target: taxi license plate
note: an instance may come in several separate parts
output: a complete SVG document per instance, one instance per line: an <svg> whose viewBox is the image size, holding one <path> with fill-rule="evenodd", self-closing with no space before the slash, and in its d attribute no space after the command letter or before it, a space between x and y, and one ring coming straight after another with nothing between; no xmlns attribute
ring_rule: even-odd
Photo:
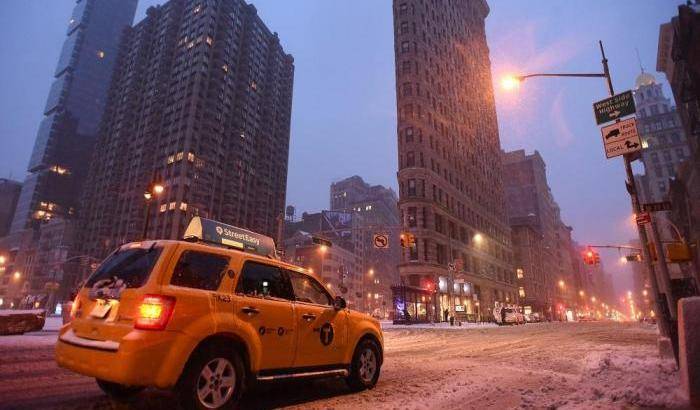
<svg viewBox="0 0 700 410"><path fill-rule="evenodd" d="M92 310L90 314L93 317L100 318L104 318L108 313L112 307L111 303L101 299L98 299Z"/></svg>

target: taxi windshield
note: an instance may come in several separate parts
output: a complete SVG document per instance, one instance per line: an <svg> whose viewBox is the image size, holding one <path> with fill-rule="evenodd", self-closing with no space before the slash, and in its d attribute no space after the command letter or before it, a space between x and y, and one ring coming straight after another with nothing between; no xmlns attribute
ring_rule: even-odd
<svg viewBox="0 0 700 410"><path fill-rule="evenodd" d="M157 261L162 249L161 247L153 247L151 248L135 248L118 251L109 256L91 276L85 286L92 287L97 284L101 284L131 288L137 288L142 286L146 282L155 263Z"/></svg>

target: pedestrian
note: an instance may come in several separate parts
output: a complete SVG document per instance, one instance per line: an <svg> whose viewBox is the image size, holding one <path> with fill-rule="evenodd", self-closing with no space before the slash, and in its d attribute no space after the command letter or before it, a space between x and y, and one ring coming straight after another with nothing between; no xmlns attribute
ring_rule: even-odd
<svg viewBox="0 0 700 410"><path fill-rule="evenodd" d="M450 310L446 308L443 312L444 320L446 322L448 321L449 311Z"/></svg>
<svg viewBox="0 0 700 410"><path fill-rule="evenodd" d="M501 306L501 313L500 311L501 319L501 323L504 324L506 323L506 311L504 306Z"/></svg>

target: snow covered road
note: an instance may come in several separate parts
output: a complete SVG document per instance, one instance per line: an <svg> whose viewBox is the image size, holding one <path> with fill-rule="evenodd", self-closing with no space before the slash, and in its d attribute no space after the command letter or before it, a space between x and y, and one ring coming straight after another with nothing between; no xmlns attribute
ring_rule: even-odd
<svg viewBox="0 0 700 410"><path fill-rule="evenodd" d="M357 394L350 393L341 381L291 382L257 387L247 395L243 408L354 409L454 409L555 408L569 409L651 407L658 408L687 406L679 389L678 375L673 362L658 359L655 344L655 328L647 325L608 323L553 323L501 328L492 326L451 329L388 327L385 331L385 361L379 383L375 389ZM21 339L12 341L0 338L0 408L34 408L91 409L115 408L97 388L93 380L57 368L52 359L52 329L13 338ZM175 408L177 403L168 392L146 391L134 408Z"/></svg>

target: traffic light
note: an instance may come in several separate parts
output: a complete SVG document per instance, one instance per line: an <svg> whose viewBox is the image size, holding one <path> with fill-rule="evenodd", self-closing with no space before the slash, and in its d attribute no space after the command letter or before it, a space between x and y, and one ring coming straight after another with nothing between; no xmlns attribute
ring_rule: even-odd
<svg viewBox="0 0 700 410"><path fill-rule="evenodd" d="M583 252L583 260L584 264L590 265L594 265L595 263L595 253L591 248L587 249Z"/></svg>
<svg viewBox="0 0 700 410"><path fill-rule="evenodd" d="M594 265L599 265L601 261L600 256L597 252L594 252Z"/></svg>
<svg viewBox="0 0 700 410"><path fill-rule="evenodd" d="M405 232L400 234L400 241L401 247L405 248L410 247L415 247L416 245L416 238L414 234L407 232Z"/></svg>

